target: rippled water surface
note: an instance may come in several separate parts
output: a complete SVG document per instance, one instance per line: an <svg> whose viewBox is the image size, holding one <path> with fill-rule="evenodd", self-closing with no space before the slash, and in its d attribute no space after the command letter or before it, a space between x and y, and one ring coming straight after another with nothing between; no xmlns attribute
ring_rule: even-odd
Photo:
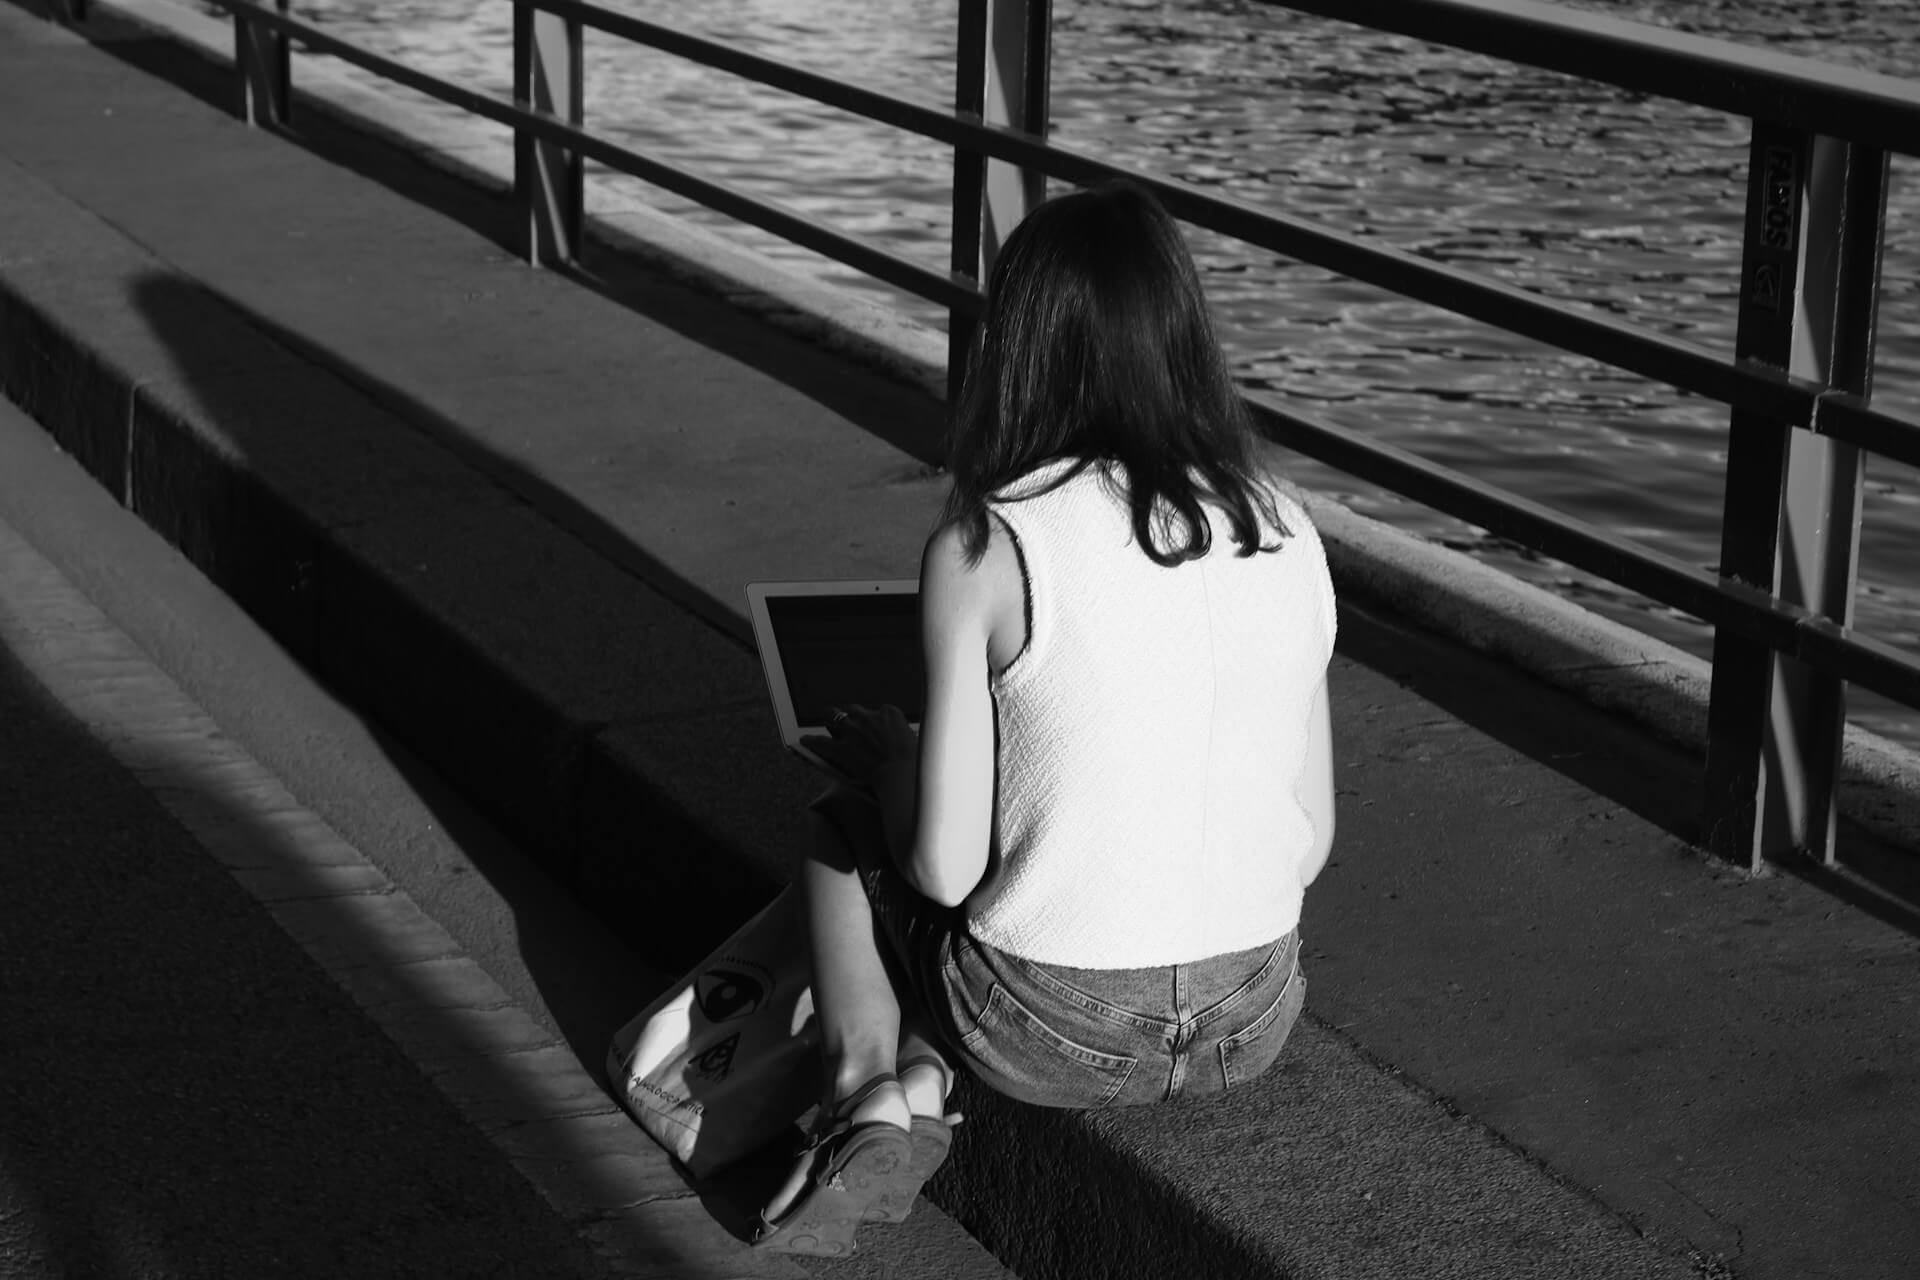
<svg viewBox="0 0 1920 1280"><path fill-rule="evenodd" d="M1731 351L1748 137L1746 120L1238 0L1055 0L1053 116L1055 140L1581 304L1720 351ZM1193 239L1226 340L1244 380L1333 420L1709 567L1717 561L1727 411L1640 379L1203 233ZM588 124L633 146L879 239L937 269L945 266L951 160L943 147L588 31ZM609 0L611 6L935 106L951 105L955 10L946 0ZM1588 10L1896 75L1920 77L1920 0L1587 1ZM295 0L300 13L345 36L471 86L509 90L511 7L500 0ZM1702 654L1711 635L1697 622L1302 460L1299 478L1383 519L1426 533ZM1920 653L1920 475L1870 459L1857 626L1881 640ZM1920 162L1895 157L1883 277L1876 402L1920 414ZM939 313L822 259L662 195L658 200L819 275L877 292L933 325ZM1856 719L1920 745L1920 717L1858 696Z"/></svg>

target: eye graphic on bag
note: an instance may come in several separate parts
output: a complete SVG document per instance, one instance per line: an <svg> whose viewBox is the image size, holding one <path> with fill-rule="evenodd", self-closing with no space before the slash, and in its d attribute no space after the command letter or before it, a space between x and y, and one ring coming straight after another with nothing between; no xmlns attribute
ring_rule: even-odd
<svg viewBox="0 0 1920 1280"><path fill-rule="evenodd" d="M750 1015L759 1007L766 997L767 985L762 978L740 970L715 967L708 969L700 975L696 985L696 998L702 1013L711 1023L719 1023Z"/></svg>
<svg viewBox="0 0 1920 1280"><path fill-rule="evenodd" d="M808 986L811 974L807 936L797 894L788 889L615 1032L608 1049L607 1074L616 1096L642 1129L699 1178L746 1158L788 1129L819 1098L820 1032Z"/></svg>
<svg viewBox="0 0 1920 1280"><path fill-rule="evenodd" d="M736 1033L693 1058L689 1066L689 1072L696 1078L711 1082L723 1081L731 1071L740 1036Z"/></svg>

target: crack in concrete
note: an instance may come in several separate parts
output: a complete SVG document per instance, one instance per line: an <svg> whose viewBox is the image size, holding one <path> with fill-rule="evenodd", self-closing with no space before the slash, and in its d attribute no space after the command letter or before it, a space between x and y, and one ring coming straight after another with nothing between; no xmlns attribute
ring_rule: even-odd
<svg viewBox="0 0 1920 1280"><path fill-rule="evenodd" d="M589 1210L579 1216L579 1221L586 1223L616 1223L630 1210L652 1204L688 1201L696 1201L700 1198L698 1192L689 1190L679 1192L663 1192L646 1196L634 1201L615 1207L601 1207Z"/></svg>

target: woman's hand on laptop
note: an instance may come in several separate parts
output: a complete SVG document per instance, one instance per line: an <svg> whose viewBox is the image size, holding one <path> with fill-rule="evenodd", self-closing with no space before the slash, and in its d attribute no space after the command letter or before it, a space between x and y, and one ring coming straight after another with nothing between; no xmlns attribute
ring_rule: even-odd
<svg viewBox="0 0 1920 1280"><path fill-rule="evenodd" d="M875 709L852 704L836 709L828 720L832 739L814 749L824 755L823 747L836 752L830 760L850 776L866 784L880 808L889 851L897 862L911 846L918 779L919 736L898 707L887 703Z"/></svg>
<svg viewBox="0 0 1920 1280"><path fill-rule="evenodd" d="M917 763L918 735L898 707L887 703L875 709L851 703L835 709L829 719L830 740L816 744L813 749L852 777L877 786L882 774L895 772L893 766Z"/></svg>

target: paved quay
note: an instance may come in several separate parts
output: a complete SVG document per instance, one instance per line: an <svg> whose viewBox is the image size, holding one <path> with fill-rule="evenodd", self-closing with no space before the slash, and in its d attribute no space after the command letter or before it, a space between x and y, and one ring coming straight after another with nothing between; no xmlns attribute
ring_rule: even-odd
<svg viewBox="0 0 1920 1280"><path fill-rule="evenodd" d="M510 220L499 201L314 121L288 139L242 129L215 106L229 90L162 41L123 37L96 46L0 5L0 385L116 498L173 542L313 672L429 762L653 966L683 965L782 879L811 779L777 751L741 618L740 585L756 577L910 573L939 485L929 471L939 407L645 270L591 257L583 280L525 269L502 247ZM937 1200L1022 1276L1910 1276L1920 1249L1915 853L1847 831L1851 872L1746 878L1712 867L1686 847L1698 765L1637 731L1423 630L1384 601L1349 594L1333 681L1342 825L1334 860L1308 906L1309 1019L1271 1076L1219 1106L1085 1116L1047 1115L978 1096ZM408 873L371 844L364 855L410 893Z"/></svg>

